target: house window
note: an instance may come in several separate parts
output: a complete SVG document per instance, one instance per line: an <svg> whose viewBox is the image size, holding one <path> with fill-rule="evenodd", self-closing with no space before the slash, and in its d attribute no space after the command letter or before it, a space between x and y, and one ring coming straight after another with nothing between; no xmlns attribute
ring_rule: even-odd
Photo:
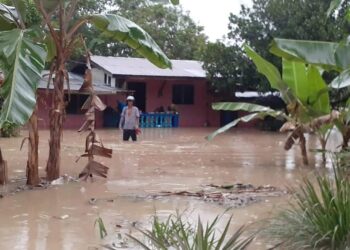
<svg viewBox="0 0 350 250"><path fill-rule="evenodd" d="M107 84L107 74L105 72L104 77L104 83Z"/></svg>
<svg viewBox="0 0 350 250"><path fill-rule="evenodd" d="M191 105L194 104L194 86L190 84L175 84L177 85L173 85L173 89L172 100L173 104Z"/></svg>
<svg viewBox="0 0 350 250"><path fill-rule="evenodd" d="M109 76L108 79L108 86L111 86L111 76Z"/></svg>
<svg viewBox="0 0 350 250"><path fill-rule="evenodd" d="M121 78L115 78L115 87L119 89L124 89L126 88L125 83L125 79Z"/></svg>
<svg viewBox="0 0 350 250"><path fill-rule="evenodd" d="M82 114L81 108L87 99L88 97L88 95L85 95L71 94L71 99L67 106L66 107L66 113L69 114ZM68 102L68 95L66 95L65 98Z"/></svg>

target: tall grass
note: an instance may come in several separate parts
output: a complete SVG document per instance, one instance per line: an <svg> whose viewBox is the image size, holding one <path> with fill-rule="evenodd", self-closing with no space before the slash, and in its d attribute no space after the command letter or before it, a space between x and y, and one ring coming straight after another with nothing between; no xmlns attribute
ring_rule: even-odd
<svg viewBox="0 0 350 250"><path fill-rule="evenodd" d="M294 201L290 206L290 208L284 211L274 218L266 231L269 238L282 244L282 249L350 249L350 185L349 178L347 173L348 169L344 168L344 161L338 158L334 163L334 175L330 176L325 176L317 175L314 182L307 178L304 181L299 190L295 191Z"/></svg>
<svg viewBox="0 0 350 250"><path fill-rule="evenodd" d="M194 229L187 221L186 223L181 215L170 215L165 221L161 221L156 215L154 218L151 230L139 230L145 236L145 240L141 240L131 235L127 235L135 241L138 245L147 250L155 249L164 250L170 249L189 250L244 250L253 241L255 234L244 237L242 235L245 231L244 227L239 228L238 230L231 235L229 235L229 227L231 223L231 217L228 221L223 230L218 236L216 228L220 218L218 215L212 222L208 222L205 226L199 217Z"/></svg>

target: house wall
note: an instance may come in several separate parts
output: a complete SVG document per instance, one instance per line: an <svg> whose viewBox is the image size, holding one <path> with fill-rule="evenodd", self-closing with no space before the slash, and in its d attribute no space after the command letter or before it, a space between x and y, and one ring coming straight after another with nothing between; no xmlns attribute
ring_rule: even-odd
<svg viewBox="0 0 350 250"><path fill-rule="evenodd" d="M205 79L197 79L165 80L149 78L151 79L126 79L130 82L146 82L146 112L152 112L158 107L162 106L166 109L172 102L172 92L174 84L192 84L194 87L194 105L176 105L176 108L180 115L180 127L189 127L218 126L220 125L220 113L212 110L211 107L211 103L215 101L208 92L207 89L207 84ZM39 106L39 126L42 128L49 128L49 112L51 95L46 95L46 90L39 90L38 96ZM81 114L67 114L64 128L69 129L79 129L86 119L83 113ZM117 100L125 100L126 98L125 94L115 94L113 95L104 95L100 96L101 100L108 106L115 108L117 105ZM96 128L103 128L103 112L96 112ZM96 69L93 75L97 82L101 83L101 76L104 81L104 72ZM163 84L164 84L163 90L161 91Z"/></svg>
<svg viewBox="0 0 350 250"><path fill-rule="evenodd" d="M45 90L38 90L38 102L39 110L38 108L39 127L42 129L49 129L49 110L51 106L51 93L47 95ZM84 112L80 114L67 114L66 119L64 123L64 129L79 129L83 124L85 120ZM117 100L124 100L125 96L122 94L115 94L113 95L105 95L99 96L102 101L107 105L115 108L117 105ZM103 112L96 111L95 116L95 122L96 128L103 128Z"/></svg>
<svg viewBox="0 0 350 250"><path fill-rule="evenodd" d="M92 68L92 72L93 82L96 84L105 84L113 87L115 86L115 77L113 77L113 75L107 72L97 68ZM110 77L111 79L111 84L109 85L108 82L108 78ZM107 83L105 83L105 73L107 76Z"/></svg>
<svg viewBox="0 0 350 250"><path fill-rule="evenodd" d="M172 90L174 84L193 84L194 88L194 105L176 105L176 108L180 115L180 127L192 127L215 126L219 126L219 113L212 110L211 107L213 100L207 89L207 85L205 79L183 80L155 80L154 79L142 81L146 83L146 112L153 112L157 108L161 106L167 108L172 102Z"/></svg>

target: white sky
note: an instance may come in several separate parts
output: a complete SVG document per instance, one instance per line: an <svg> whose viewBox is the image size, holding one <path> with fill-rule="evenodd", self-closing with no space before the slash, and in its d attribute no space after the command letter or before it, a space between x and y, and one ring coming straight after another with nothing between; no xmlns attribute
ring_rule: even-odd
<svg viewBox="0 0 350 250"><path fill-rule="evenodd" d="M251 0L179 0L184 10L189 11L192 18L199 24L205 28L205 32L211 41L215 41L216 39L220 39L228 33L228 20L230 12L238 14L240 9L240 5L243 4L251 6Z"/></svg>

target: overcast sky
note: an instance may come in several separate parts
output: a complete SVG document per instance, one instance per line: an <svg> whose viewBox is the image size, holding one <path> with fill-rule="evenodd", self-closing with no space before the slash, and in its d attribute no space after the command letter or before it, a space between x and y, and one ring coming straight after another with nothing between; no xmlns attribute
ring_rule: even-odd
<svg viewBox="0 0 350 250"><path fill-rule="evenodd" d="M181 5L183 6L184 10L190 11L190 15L194 20L205 28L205 33L207 34L211 41L215 41L216 39L220 39L227 34L228 30L228 17L231 12L236 14L239 13L240 5L243 4L250 6L251 4L251 0L180 0Z"/></svg>

